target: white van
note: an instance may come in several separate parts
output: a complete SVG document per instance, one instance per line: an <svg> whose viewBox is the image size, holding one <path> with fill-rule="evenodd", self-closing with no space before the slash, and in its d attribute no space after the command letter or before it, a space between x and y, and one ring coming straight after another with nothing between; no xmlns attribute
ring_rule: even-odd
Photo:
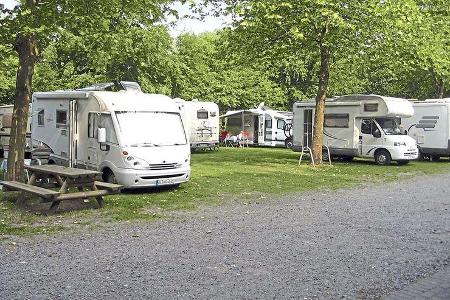
<svg viewBox="0 0 450 300"><path fill-rule="evenodd" d="M249 138L249 144L252 145L277 147L282 146L290 147L289 143L291 142L284 131L286 124L290 124L292 120L292 112L274 110L261 103L257 108L252 109L229 111L220 117L223 121L224 124L223 129L233 136L237 136L242 132L246 132Z"/></svg>
<svg viewBox="0 0 450 300"><path fill-rule="evenodd" d="M120 183L127 188L150 187L166 185L176 185L188 181L190 176L190 149L179 108L173 100L163 95L147 94L137 91L122 91L116 92L80 90L78 91L34 92L32 102L32 135L33 151L48 150L48 162L62 165L99 170L103 175L103 181Z"/></svg>
<svg viewBox="0 0 450 300"><path fill-rule="evenodd" d="M335 98L326 101L325 106L323 138L323 145L329 147L331 156L350 161L355 157L361 157L374 158L378 165L389 165L392 159L400 165L406 164L411 160L418 158L418 150L415 140L408 136L405 129L401 127L402 118L411 117L414 112L412 105L408 100L404 99L371 95L349 95ZM314 118L316 101L307 102L296 102L293 109L294 113L293 128L293 150L301 151L307 147L312 147ZM324 160L328 160L328 152L324 150Z"/></svg>
<svg viewBox="0 0 450 300"><path fill-rule="evenodd" d="M192 150L205 149L213 150L219 148L219 108L217 104L213 102L198 101L197 99L190 101L186 101L176 97L175 102L181 107L181 114L188 133L190 144Z"/></svg>
<svg viewBox="0 0 450 300"><path fill-rule="evenodd" d="M428 99L424 101L413 101L414 113L412 117L404 119L403 123L408 132L408 135L415 139L418 145L420 156L429 158L432 160L439 160L440 157L450 157L450 98L444 99Z"/></svg>

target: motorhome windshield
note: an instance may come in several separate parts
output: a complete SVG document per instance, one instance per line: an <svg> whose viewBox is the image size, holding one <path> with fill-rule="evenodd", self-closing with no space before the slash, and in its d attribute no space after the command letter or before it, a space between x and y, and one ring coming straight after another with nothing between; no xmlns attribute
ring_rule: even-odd
<svg viewBox="0 0 450 300"><path fill-rule="evenodd" d="M405 133L400 127L398 119L394 118L376 118L376 121L383 130L386 135L404 135Z"/></svg>
<svg viewBox="0 0 450 300"><path fill-rule="evenodd" d="M176 113L160 112L123 111L122 111L115 111L122 136L122 143L126 146L142 146L146 147L161 146L183 145L187 144L187 141L181 119L180 114Z"/></svg>

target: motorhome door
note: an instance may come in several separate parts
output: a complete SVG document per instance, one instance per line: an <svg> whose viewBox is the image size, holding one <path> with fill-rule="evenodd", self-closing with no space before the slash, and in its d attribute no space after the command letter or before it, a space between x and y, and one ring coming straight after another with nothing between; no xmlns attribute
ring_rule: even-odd
<svg viewBox="0 0 450 300"><path fill-rule="evenodd" d="M374 136L374 132L380 132L380 130L375 123L372 118L365 118L361 119L361 123L359 139L359 152L361 156L366 157L374 157L374 151L382 144L381 139Z"/></svg>
<svg viewBox="0 0 450 300"><path fill-rule="evenodd" d="M306 147L311 147L313 139L313 110L311 109L305 109L303 118L304 122L303 127L303 146Z"/></svg>
<svg viewBox="0 0 450 300"><path fill-rule="evenodd" d="M264 145L264 144L265 138L264 140L265 134L265 116L263 115L259 115L258 118L258 144L260 145Z"/></svg>
<svg viewBox="0 0 450 300"><path fill-rule="evenodd" d="M88 117L88 132L87 155L87 160L86 162L88 167L92 169L96 169L98 162L98 154L100 150L100 146L97 139L97 132L99 121L99 117L100 113L94 112L89 112Z"/></svg>
<svg viewBox="0 0 450 300"><path fill-rule="evenodd" d="M37 140L44 141L50 146L56 159L61 159L64 164L69 164L71 151L70 124L69 115L70 117L70 100L66 99L61 100L49 99L44 99L38 103L36 108L33 108L33 114L36 114L37 120L36 136Z"/></svg>

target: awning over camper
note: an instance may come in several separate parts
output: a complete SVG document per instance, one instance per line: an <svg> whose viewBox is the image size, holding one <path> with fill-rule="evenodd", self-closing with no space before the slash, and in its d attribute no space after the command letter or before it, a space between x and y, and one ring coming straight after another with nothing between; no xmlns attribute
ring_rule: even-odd
<svg viewBox="0 0 450 300"><path fill-rule="evenodd" d="M261 113L255 112L251 110L240 110L236 111L229 111L224 114L225 115L218 116L221 118L227 118L227 117L239 115L244 114L246 114L259 115L264 112L261 112Z"/></svg>

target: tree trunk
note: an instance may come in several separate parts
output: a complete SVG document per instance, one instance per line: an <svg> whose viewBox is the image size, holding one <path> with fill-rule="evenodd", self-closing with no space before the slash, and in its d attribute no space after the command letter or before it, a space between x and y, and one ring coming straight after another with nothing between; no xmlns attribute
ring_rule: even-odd
<svg viewBox="0 0 450 300"><path fill-rule="evenodd" d="M24 171L23 169L26 144L26 140L27 124L29 112L29 106L32 94L32 78L35 64L38 54L37 42L35 38L31 36L17 36L15 45L15 49L19 57L19 63L16 80L16 89L14 106L11 129L8 160L7 179L11 180L22 181Z"/></svg>
<svg viewBox="0 0 450 300"><path fill-rule="evenodd" d="M313 136L313 149L312 149L314 161L317 164L323 163L322 162L323 131L324 116L325 102L327 96L327 92L329 76L329 64L330 54L328 48L322 45L321 44L320 50L321 58L321 62L319 78L319 87L318 92L316 98L316 103Z"/></svg>

